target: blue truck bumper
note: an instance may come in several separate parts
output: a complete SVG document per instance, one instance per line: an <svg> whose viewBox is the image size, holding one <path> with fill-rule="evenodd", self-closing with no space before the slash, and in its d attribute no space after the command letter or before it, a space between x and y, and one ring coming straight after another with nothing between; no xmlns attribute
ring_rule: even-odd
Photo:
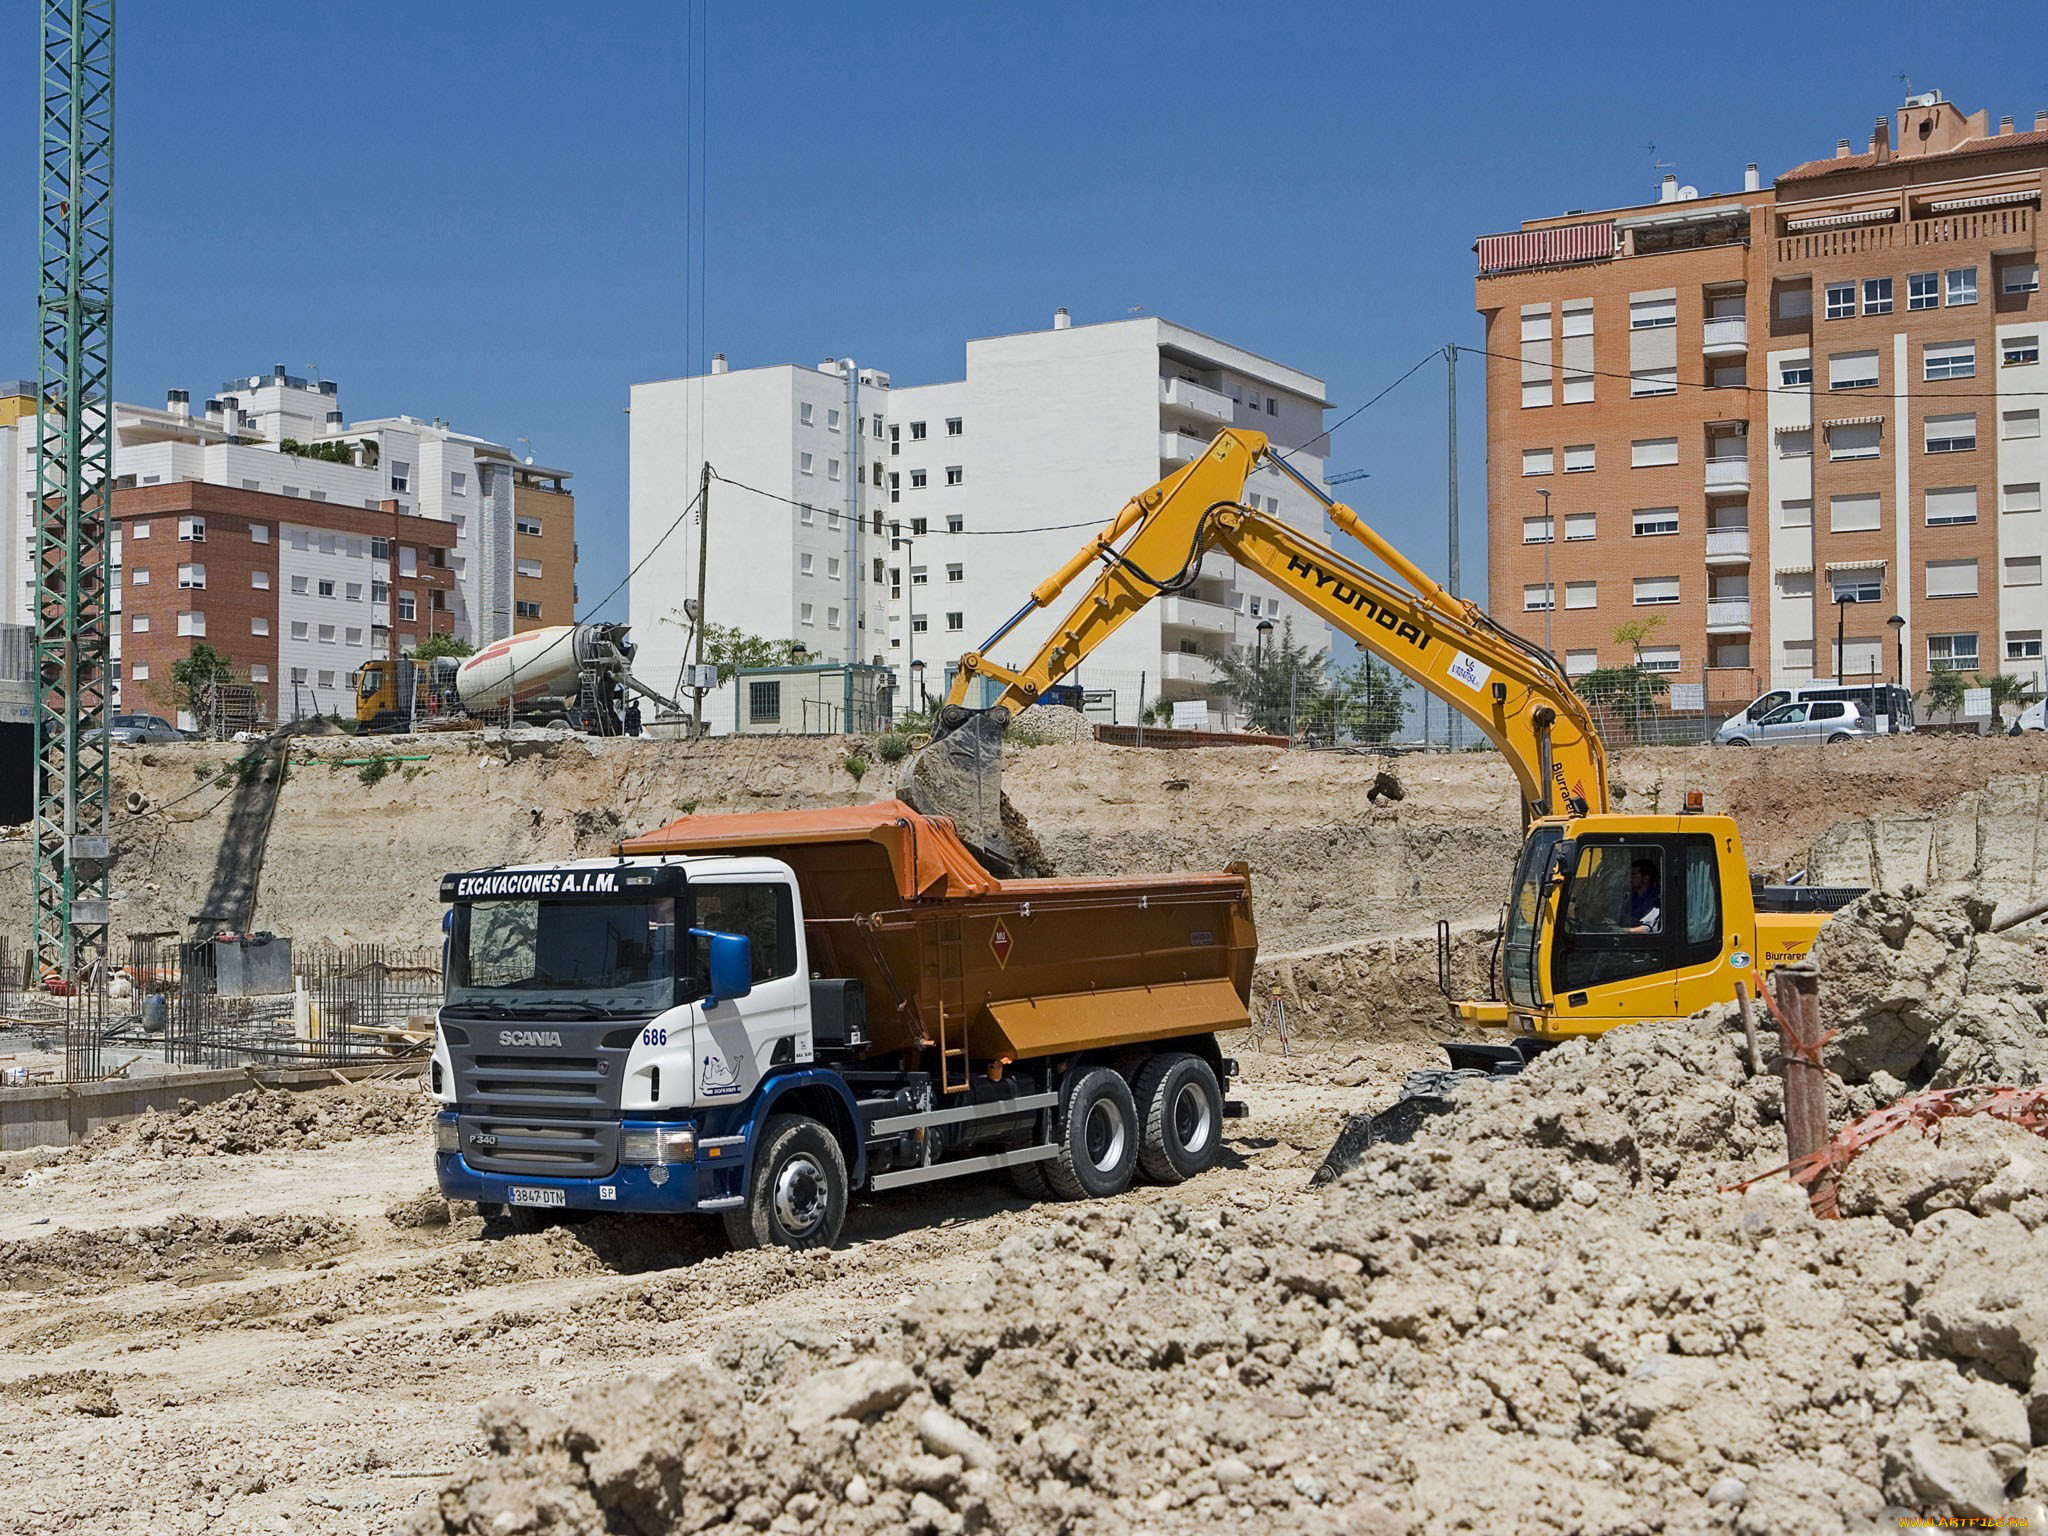
<svg viewBox="0 0 2048 1536"><path fill-rule="evenodd" d="M531 1205L583 1211L616 1211L655 1214L675 1214L729 1209L741 1203L746 1163L734 1148L725 1158L666 1164L619 1164L611 1174L597 1178L557 1178L489 1172L475 1168L458 1152L436 1152L437 1185L445 1197L493 1205ZM560 1203L514 1198L514 1190L560 1192Z"/></svg>

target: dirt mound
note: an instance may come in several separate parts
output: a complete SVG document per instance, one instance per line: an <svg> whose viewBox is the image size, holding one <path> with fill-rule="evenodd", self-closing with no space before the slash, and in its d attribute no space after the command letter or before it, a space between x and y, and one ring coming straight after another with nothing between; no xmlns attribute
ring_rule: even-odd
<svg viewBox="0 0 2048 1536"><path fill-rule="evenodd" d="M375 1081L296 1092L255 1088L205 1107L183 1099L173 1112L149 1111L128 1122L102 1129L72 1148L66 1161L138 1157L204 1157L323 1147L360 1137L419 1131L431 1122L436 1106L411 1079L393 1082Z"/></svg>
<svg viewBox="0 0 2048 1536"><path fill-rule="evenodd" d="M978 1284L905 1307L890 1330L844 1345L790 1331L727 1346L700 1370L595 1389L553 1413L506 1401L485 1411L491 1459L446 1489L418 1532L801 1531L1204 1531L1222 1528L1551 1531L1660 1527L1835 1531L1891 1523L1896 1514L2040 1515L2048 1467L2048 1309L2023 1279L2048 1262L2048 1150L2002 1127L1889 1147L1864 1218L1818 1223L1798 1189L1774 1177L1741 1196L1719 1190L1782 1156L1776 1081L1744 1074L1732 1021L1723 1013L1560 1047L1512 1082L1476 1085L1410 1146L1378 1149L1322 1203L1260 1214L1081 1208L1052 1228L1007 1240Z"/></svg>
<svg viewBox="0 0 2048 1536"><path fill-rule="evenodd" d="M55 1232L45 1237L0 1243L0 1291L94 1291L140 1279L187 1281L222 1278L285 1262L298 1263L351 1246L351 1229L344 1223L317 1217L271 1215L259 1220L229 1220L180 1215L153 1226Z"/></svg>

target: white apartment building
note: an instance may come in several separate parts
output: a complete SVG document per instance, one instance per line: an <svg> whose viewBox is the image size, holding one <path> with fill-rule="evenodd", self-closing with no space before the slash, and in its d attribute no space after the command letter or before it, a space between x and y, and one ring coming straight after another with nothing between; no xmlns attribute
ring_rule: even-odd
<svg viewBox="0 0 2048 1536"><path fill-rule="evenodd" d="M861 387L863 519L855 554L865 589L887 595L861 599L877 638L857 653L895 671L899 705L916 707L920 661L927 696L942 697L959 654L979 647L1082 542L1134 495L1202 453L1222 426L1262 430L1284 449L1307 443L1291 460L1312 483L1323 484L1327 447L1318 440L1328 402L1320 379L1154 316L1074 327L1061 310L1048 330L968 341L963 379L889 388L887 374L864 375ZM843 599L847 554L836 569L801 511L818 484L820 442L843 443L822 411L845 406L843 377L815 369L768 368L726 372L716 364L711 375L634 387L631 514L634 561L642 559L696 492L696 468L707 456L719 473L798 503L793 508L713 482L709 617L773 639L795 637L829 660L846 654L843 640L814 641L827 592ZM1299 639L1326 645L1327 627L1260 578L1214 556L1191 592L1156 602L1124 625L1073 676L1103 717L1132 721L1142 699L1197 697L1217 680L1210 654L1255 644L1258 624L1294 622ZM682 659L681 598L694 590L695 528L680 527L633 581L632 614L644 661L659 644L671 679ZM1321 506L1285 477L1269 469L1253 475L1245 496L1314 537L1325 538ZM993 661L1021 666L1085 587L1079 581L1060 605L1028 617L992 649ZM706 710L717 729L730 728L731 698ZM825 541L838 551L844 534L832 528Z"/></svg>

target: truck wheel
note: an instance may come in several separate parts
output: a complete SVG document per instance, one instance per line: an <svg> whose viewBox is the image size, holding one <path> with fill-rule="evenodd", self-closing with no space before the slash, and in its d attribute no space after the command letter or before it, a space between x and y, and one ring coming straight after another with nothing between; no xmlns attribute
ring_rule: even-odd
<svg viewBox="0 0 2048 1536"><path fill-rule="evenodd" d="M1130 1185L1137 1166L1139 1124L1133 1094L1122 1076L1110 1067L1098 1066L1081 1070L1071 1079L1055 1126L1056 1155L1042 1164L1050 1190L1064 1199L1101 1198L1122 1192Z"/></svg>
<svg viewBox="0 0 2048 1536"><path fill-rule="evenodd" d="M728 1242L735 1250L773 1246L794 1249L829 1248L838 1241L848 1205L848 1181L844 1156L835 1138L821 1123L800 1115L771 1116L762 1133L744 1207L722 1213Z"/></svg>
<svg viewBox="0 0 2048 1536"><path fill-rule="evenodd" d="M1171 1052L1150 1057L1137 1076L1134 1095L1141 1114L1140 1164L1147 1176L1163 1184L1177 1184L1213 1167L1220 1151L1223 1110L1221 1090L1208 1063L1191 1053Z"/></svg>
<svg viewBox="0 0 2048 1536"><path fill-rule="evenodd" d="M1049 1198L1051 1192L1046 1179L1044 1160L1010 1165L1008 1172L1015 1189L1026 1199L1034 1202Z"/></svg>

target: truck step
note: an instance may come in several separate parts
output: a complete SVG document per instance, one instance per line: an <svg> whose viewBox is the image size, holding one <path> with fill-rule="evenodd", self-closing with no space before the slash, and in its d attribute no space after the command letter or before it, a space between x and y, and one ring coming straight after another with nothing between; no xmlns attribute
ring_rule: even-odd
<svg viewBox="0 0 2048 1536"><path fill-rule="evenodd" d="M1058 1148L1050 1144L1001 1152L873 1175L868 1181L870 1189L876 1192L1049 1159L1057 1154Z"/></svg>

